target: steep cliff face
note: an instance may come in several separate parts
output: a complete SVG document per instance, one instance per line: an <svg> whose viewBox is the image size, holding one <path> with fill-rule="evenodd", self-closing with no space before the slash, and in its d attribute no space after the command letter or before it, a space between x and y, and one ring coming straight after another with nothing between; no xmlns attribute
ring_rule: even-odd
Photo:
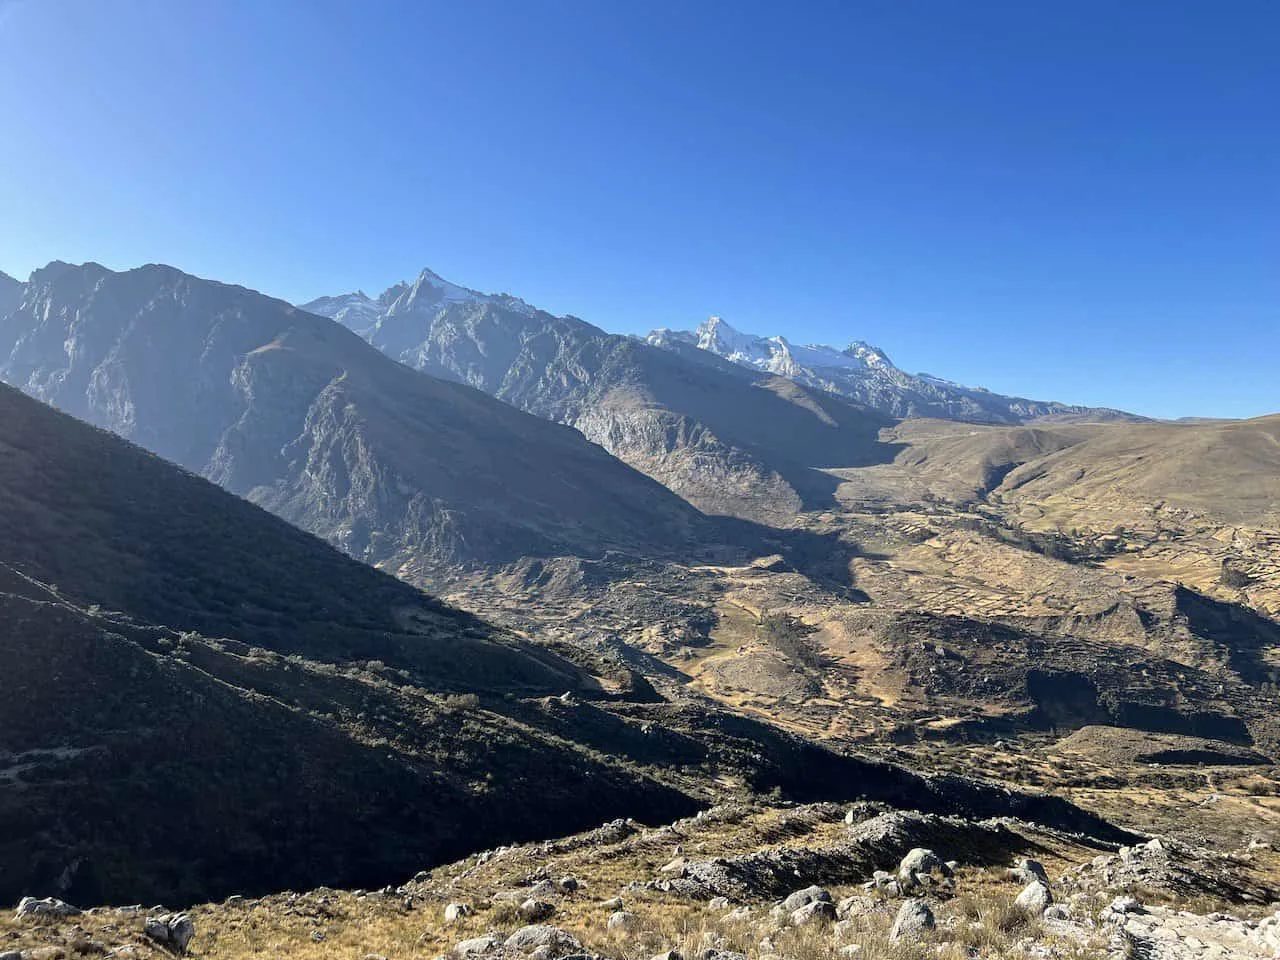
<svg viewBox="0 0 1280 960"><path fill-rule="evenodd" d="M877 442L877 431L889 421L882 415L770 374L747 370L707 354L694 358L608 333L573 317L555 317L510 297L485 295L449 285L427 270L415 283L394 287L376 301L359 295L328 298L305 305L342 321L391 356L422 371L472 385L527 412L571 426L641 472L653 477L704 511L770 521L781 520L804 508L826 505L834 488L820 472L821 467L862 464L892 457L892 449Z"/></svg>
<svg viewBox="0 0 1280 960"><path fill-rule="evenodd" d="M17 307L0 320L0 378L82 419L107 428L243 495L359 557L428 583L453 565L506 563L527 555L595 556L611 549L666 556L696 541L706 521L689 505L566 427L529 416L466 386L426 376L394 362L337 324L242 288L202 280L159 265L118 274L95 265L54 264L32 276Z"/></svg>

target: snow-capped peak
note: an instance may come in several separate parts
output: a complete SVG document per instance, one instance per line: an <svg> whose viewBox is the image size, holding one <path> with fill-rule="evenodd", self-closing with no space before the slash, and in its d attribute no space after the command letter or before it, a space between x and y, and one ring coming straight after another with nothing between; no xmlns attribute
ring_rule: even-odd
<svg viewBox="0 0 1280 960"><path fill-rule="evenodd" d="M768 342L762 338L750 335L745 335L736 330L719 316L711 316L695 330L698 347L736 362L754 363L768 359L772 352Z"/></svg>
<svg viewBox="0 0 1280 960"><path fill-rule="evenodd" d="M300 305L301 309L337 320L368 339L374 337L390 316L406 316L420 312L434 313L455 304L474 303L494 303L507 309L532 316L536 311L522 300L505 294L489 295L451 282L425 267L412 283L400 282L388 288L375 300L362 291L337 296L323 297Z"/></svg>
<svg viewBox="0 0 1280 960"><path fill-rule="evenodd" d="M423 297L430 302L483 302L493 299L479 292L447 281L430 269L424 268L420 273L411 288L411 299L416 300Z"/></svg>
<svg viewBox="0 0 1280 960"><path fill-rule="evenodd" d="M855 340L843 351L844 355L857 360L868 367L880 369L897 369L884 351L863 341Z"/></svg>
<svg viewBox="0 0 1280 960"><path fill-rule="evenodd" d="M299 306L302 310L336 320L351 329L360 333L375 326L381 315L381 306L360 290L350 294L322 297Z"/></svg>
<svg viewBox="0 0 1280 960"><path fill-rule="evenodd" d="M741 333L720 317L712 316L698 326L691 339L698 347L734 362L786 376L796 376L801 369L867 369L894 370L893 364L884 352L860 341L855 341L843 352L827 345L796 345L781 336L766 337ZM673 338L670 331L656 331L650 337L651 342L659 342L653 338Z"/></svg>
<svg viewBox="0 0 1280 960"><path fill-rule="evenodd" d="M422 309L440 309L451 304L468 303L491 303L500 305L507 309L530 315L536 312L533 307L518 298L505 294L486 294L448 281L428 268L424 268L412 284L401 284L388 290L380 300L387 305L386 314L391 315L413 312Z"/></svg>

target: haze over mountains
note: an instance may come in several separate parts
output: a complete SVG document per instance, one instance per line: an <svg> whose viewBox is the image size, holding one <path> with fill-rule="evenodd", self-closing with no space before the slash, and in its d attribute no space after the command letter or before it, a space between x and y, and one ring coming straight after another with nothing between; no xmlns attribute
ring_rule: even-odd
<svg viewBox="0 0 1280 960"><path fill-rule="evenodd" d="M555 317L508 296L486 296L449 283L427 270L412 284L396 285L376 300L361 294L324 298L302 307L339 320L394 358L421 371L471 385L537 416L570 425L622 460L663 483L702 510L770 521L830 502L833 484L820 469L842 463L868 463L893 455L877 441L878 430L889 422L884 415L790 380L720 362L705 364L624 336L613 335L573 317Z"/></svg>
<svg viewBox="0 0 1280 960"><path fill-rule="evenodd" d="M118 274L96 265L52 264L32 275L17 306L0 318L0 379L91 423L105 427L254 501L360 557L424 581L439 564L502 563L530 555L598 556L608 550L631 550L658 557L683 550L705 520L685 502L566 428L522 414L466 386L418 374L395 363L338 325L246 289L194 278L171 268L153 265Z"/></svg>

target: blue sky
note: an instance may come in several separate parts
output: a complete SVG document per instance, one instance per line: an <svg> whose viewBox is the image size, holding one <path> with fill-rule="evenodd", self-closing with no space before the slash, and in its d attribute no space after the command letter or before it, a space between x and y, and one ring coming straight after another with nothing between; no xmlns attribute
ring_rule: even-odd
<svg viewBox="0 0 1280 960"><path fill-rule="evenodd" d="M357 288L374 292L427 266L469 287L508 292L621 332L689 326L716 312L744 331L784 334L797 342L872 341L904 367L1022 395L1117 406L1157 415L1247 416L1280 410L1280 58L1280 5L1274 2L853 0L793 4L688 0L470 0L466 3L253 0L0 0L0 268L20 276L53 258L126 267L156 260L294 300Z"/></svg>

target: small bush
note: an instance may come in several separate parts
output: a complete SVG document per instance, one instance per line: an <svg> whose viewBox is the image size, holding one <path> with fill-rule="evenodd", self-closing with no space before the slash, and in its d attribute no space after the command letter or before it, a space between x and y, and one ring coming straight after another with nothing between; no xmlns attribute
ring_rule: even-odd
<svg viewBox="0 0 1280 960"><path fill-rule="evenodd" d="M446 696L443 703L443 709L449 713L470 711L480 708L480 699L478 695L471 693Z"/></svg>

